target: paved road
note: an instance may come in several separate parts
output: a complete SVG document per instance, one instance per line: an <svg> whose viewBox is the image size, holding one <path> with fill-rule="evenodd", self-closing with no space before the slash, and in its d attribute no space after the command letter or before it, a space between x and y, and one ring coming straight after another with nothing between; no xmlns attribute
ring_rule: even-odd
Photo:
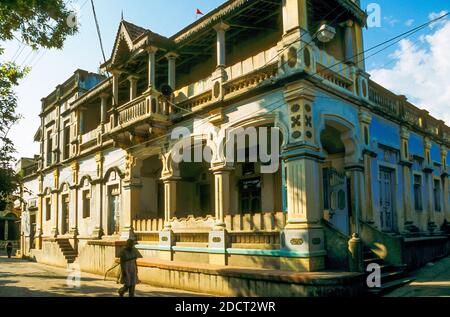
<svg viewBox="0 0 450 317"><path fill-rule="evenodd" d="M394 291L386 296L391 297L426 297L430 296L435 297L441 296L450 297L450 256L437 262L429 264L423 268L411 274L411 277L415 279L415 281Z"/></svg>
<svg viewBox="0 0 450 317"><path fill-rule="evenodd" d="M73 287L74 283L69 283L72 287L69 286L67 280L68 270L30 262L19 259L8 259L4 256L0 256L0 297L69 297L73 296L106 297L117 296L117 291L119 287L115 282L110 280L104 281L102 276L84 273L81 276L80 287ZM136 297L188 297L201 295L184 291L156 288L146 285L137 285Z"/></svg>

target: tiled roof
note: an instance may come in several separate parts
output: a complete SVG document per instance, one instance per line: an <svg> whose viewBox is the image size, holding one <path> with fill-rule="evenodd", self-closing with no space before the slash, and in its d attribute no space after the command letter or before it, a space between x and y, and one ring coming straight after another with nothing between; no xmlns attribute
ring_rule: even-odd
<svg viewBox="0 0 450 317"><path fill-rule="evenodd" d="M134 41L142 35L147 32L149 32L151 31L146 29L131 23L124 20L122 22L126 29L132 41Z"/></svg>

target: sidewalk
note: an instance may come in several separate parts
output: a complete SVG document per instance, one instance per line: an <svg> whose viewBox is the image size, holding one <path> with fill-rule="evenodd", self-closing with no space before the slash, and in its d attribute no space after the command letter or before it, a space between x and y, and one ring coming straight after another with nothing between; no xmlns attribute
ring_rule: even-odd
<svg viewBox="0 0 450 317"><path fill-rule="evenodd" d="M85 273L81 273L80 287L76 287L76 282L67 279L70 272L68 270L31 262L15 258L9 259L4 256L0 256L0 297L97 297L118 297L117 291L121 286L111 279L104 281L102 276ZM206 295L170 289L157 288L142 284L137 286L136 291L136 297L181 297L204 296Z"/></svg>
<svg viewBox="0 0 450 317"><path fill-rule="evenodd" d="M412 273L411 276L415 281L396 290L388 294L386 297L442 297L440 296L450 297L450 256L434 263L431 263L419 270Z"/></svg>

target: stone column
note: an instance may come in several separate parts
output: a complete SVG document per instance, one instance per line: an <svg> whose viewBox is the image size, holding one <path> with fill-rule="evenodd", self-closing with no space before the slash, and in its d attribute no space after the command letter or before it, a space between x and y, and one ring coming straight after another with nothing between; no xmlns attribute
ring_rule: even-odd
<svg viewBox="0 0 450 317"><path fill-rule="evenodd" d="M82 135L83 135L85 131L84 130L84 111L85 109L81 107L79 109L79 134Z"/></svg>
<svg viewBox="0 0 450 317"><path fill-rule="evenodd" d="M344 167L348 175L349 173L351 193L350 194L351 198L352 212L352 219L353 225L351 231L356 234L360 236L360 229L361 213L363 205L364 199L364 168L363 164L355 164Z"/></svg>
<svg viewBox="0 0 450 317"><path fill-rule="evenodd" d="M427 136L424 141L424 145L425 161L423 170L425 178L425 183L427 195L427 202L425 207L428 212L428 229L432 234L436 230L435 217L434 202L433 179L433 168L431 160L431 141Z"/></svg>
<svg viewBox="0 0 450 317"><path fill-rule="evenodd" d="M211 167L211 171L214 173L215 205L215 214L216 222L214 227L209 234L209 248L214 249L215 253L209 255L210 263L218 265L226 265L226 249L228 245L228 240L225 221L225 215L230 213L230 175L233 170L233 168L226 166Z"/></svg>
<svg viewBox="0 0 450 317"><path fill-rule="evenodd" d="M110 116L110 120L111 128L115 128L118 124L118 114L117 109L120 105L119 104L119 94L120 76L122 72L117 70L113 70L111 71L112 75L112 110Z"/></svg>
<svg viewBox="0 0 450 317"><path fill-rule="evenodd" d="M214 230L225 230L224 216L229 213L230 205L230 175L233 169L229 167L219 167L217 168L212 168L211 170L214 174L215 201L215 212L216 222Z"/></svg>
<svg viewBox="0 0 450 317"><path fill-rule="evenodd" d="M402 190L404 214L403 215L404 221L403 230L406 234L417 230L413 223L413 206L412 204L414 197L412 197L413 190L412 181L412 163L409 158L409 139L410 133L406 127L402 127L401 130L400 140L401 145L400 154L401 157L400 162L402 174L402 178L403 190Z"/></svg>
<svg viewBox="0 0 450 317"><path fill-rule="evenodd" d="M52 237L57 237L59 233L59 201L59 196L58 192L59 186L59 170L55 169L53 173L54 181L54 188L52 192L52 200L51 204L52 208L51 207L52 215L52 223L53 221L51 232Z"/></svg>
<svg viewBox="0 0 450 317"><path fill-rule="evenodd" d="M156 53L158 49L154 47L151 46L147 48L148 56L148 89L151 90L152 88L155 89L156 81L155 77L156 61Z"/></svg>
<svg viewBox="0 0 450 317"><path fill-rule="evenodd" d="M308 31L307 0L283 0L282 4L283 24L283 33L286 34L290 32L298 30Z"/></svg>
<svg viewBox="0 0 450 317"><path fill-rule="evenodd" d="M217 67L225 67L226 65L226 45L225 32L229 29L229 25L223 22L221 22L214 26L214 28L217 33Z"/></svg>
<svg viewBox="0 0 450 317"><path fill-rule="evenodd" d="M173 52L166 54L166 57L168 61L168 84L174 91L176 87L176 58L179 56L175 53Z"/></svg>
<svg viewBox="0 0 450 317"><path fill-rule="evenodd" d="M345 51L345 62L349 64L353 64L355 63L353 37L353 30L354 22L350 20L349 20L344 23L345 31L344 39ZM358 59L360 58L358 55Z"/></svg>
<svg viewBox="0 0 450 317"><path fill-rule="evenodd" d="M112 70L114 71L111 71L112 75L112 106L114 107L118 107L119 105L119 90L120 78L121 72L116 70Z"/></svg>
<svg viewBox="0 0 450 317"><path fill-rule="evenodd" d="M443 195L444 205L443 203L444 218L447 222L450 221L450 214L449 193L449 173L447 163L447 155L448 151L446 147L447 146L441 145L441 172L443 191Z"/></svg>
<svg viewBox="0 0 450 317"><path fill-rule="evenodd" d="M373 195L372 192L372 174L373 170L372 165L372 161L373 157L376 157L376 153L371 150L370 133L369 127L372 120L371 114L365 111L360 111L359 115L360 131L362 137L363 147L363 167L365 172L364 175L364 191L365 195L364 200L361 205L363 206L361 215L361 219L371 225L374 225L374 220L372 200Z"/></svg>
<svg viewBox="0 0 450 317"><path fill-rule="evenodd" d="M170 230L171 228L170 222L175 216L177 206L176 201L177 203L177 185L179 178L171 178L163 180L164 184L164 200L165 222L165 230Z"/></svg>
<svg viewBox="0 0 450 317"><path fill-rule="evenodd" d="M104 125L107 121L107 105L108 99L110 96L110 94L105 93L101 93L103 94L100 94L101 102L101 116L100 120L102 125Z"/></svg>
<svg viewBox="0 0 450 317"><path fill-rule="evenodd" d="M74 161L71 165L72 173L72 181L73 185L70 188L71 193L70 202L70 220L71 218L70 225L71 223L70 231L70 235L74 237L74 240L78 235L78 194L79 172L79 166L78 162Z"/></svg>
<svg viewBox="0 0 450 317"><path fill-rule="evenodd" d="M97 181L95 186L97 189L98 196L96 196L96 202L95 206L99 206L96 208L92 211L95 212L94 218L96 219L96 224L92 236L95 239L100 239L104 235L103 222L103 213L104 191L104 187L102 182L104 157L102 152L98 152L95 157L96 163L96 172L98 181Z"/></svg>
<svg viewBox="0 0 450 317"><path fill-rule="evenodd" d="M39 190L38 199L38 206L36 218L36 230L34 240L35 238L35 248L39 250L40 249L42 248L42 243L43 221L43 176L39 174L38 179L39 184L38 186Z"/></svg>
<svg viewBox="0 0 450 317"><path fill-rule="evenodd" d="M226 80L226 74L225 70L226 64L226 45L225 34L229 27L226 23L221 22L214 26L217 33L217 42L216 46L217 54L217 67L212 76L213 90L212 92L214 101L218 101L223 99L223 85Z"/></svg>
<svg viewBox="0 0 450 317"><path fill-rule="evenodd" d="M361 238L360 240L361 232L361 214L364 198L364 166L358 163L344 167L350 176L350 184L351 192L350 192L352 211L352 224L351 228L352 232L352 236L349 241L350 261L350 270L356 272L364 272L363 251L363 246Z"/></svg>
<svg viewBox="0 0 450 317"><path fill-rule="evenodd" d="M133 75L129 75L127 79L128 79L130 86L130 101L133 101L137 96L137 82L139 78L139 77Z"/></svg>
<svg viewBox="0 0 450 317"><path fill-rule="evenodd" d="M356 58L358 62L357 65L359 69L364 70L365 70L364 48L364 40L363 33L361 25L357 22L353 22L355 23L355 35L356 43L355 43L357 58Z"/></svg>
<svg viewBox="0 0 450 317"><path fill-rule="evenodd" d="M323 209L321 180L322 170L321 165L322 161L319 157L319 153L313 154L303 148L293 148L289 151L285 151L283 154L286 170L287 192L287 205L288 211L287 220L287 224L282 234L282 247L287 250L304 254L304 258L286 258L282 259L281 267L286 270L305 271L316 271L325 268L325 259L324 234L323 229L320 223Z"/></svg>
<svg viewBox="0 0 450 317"><path fill-rule="evenodd" d="M177 186L180 179L180 174L177 163L176 165L171 158L170 153L164 153L160 155L163 167L161 178L164 184L164 214L165 212L164 221L164 228L159 235L159 243L161 247L165 248L167 252L161 252L160 254L164 260L173 260L172 246L174 245L175 239L170 221L172 220L175 215L177 208Z"/></svg>
<svg viewBox="0 0 450 317"><path fill-rule="evenodd" d="M125 177L123 181L122 202L122 211L120 219L121 229L121 239L126 240L134 237L133 221L135 217L140 211L140 200L141 196L140 194L142 185L140 178L142 164L142 160L141 160L129 153L126 155L126 162Z"/></svg>
<svg viewBox="0 0 450 317"><path fill-rule="evenodd" d="M317 271L325 268L325 253L324 232L320 222L323 215L322 172L323 157L321 153L316 130L314 106L315 95L314 88L301 80L286 87L284 94L287 105L287 111L289 115L289 130L288 141L282 155L286 171L287 199L287 224L281 235L282 248L293 255L281 258L281 268L285 270L306 271ZM302 257L296 256L301 254Z"/></svg>
<svg viewBox="0 0 450 317"><path fill-rule="evenodd" d="M5 219L4 224L4 240L7 241L9 240L9 235L8 228L9 230L8 225L9 221Z"/></svg>

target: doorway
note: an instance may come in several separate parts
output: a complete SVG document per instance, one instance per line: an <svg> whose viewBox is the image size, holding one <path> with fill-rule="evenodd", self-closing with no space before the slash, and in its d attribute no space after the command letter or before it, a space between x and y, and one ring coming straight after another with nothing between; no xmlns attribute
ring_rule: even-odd
<svg viewBox="0 0 450 317"><path fill-rule="evenodd" d="M394 206L393 199L394 195L393 170L386 168L380 168L380 218L381 230L387 232L392 232L394 228Z"/></svg>
<svg viewBox="0 0 450 317"><path fill-rule="evenodd" d="M62 209L61 222L62 220L61 227L61 234L64 235L68 234L69 232L69 195L63 195L62 198Z"/></svg>
<svg viewBox="0 0 450 317"><path fill-rule="evenodd" d="M111 187L109 192L108 199L109 200L108 205L108 230L107 234L110 235L119 234L120 232L120 198L118 186L113 186L115 187Z"/></svg>

